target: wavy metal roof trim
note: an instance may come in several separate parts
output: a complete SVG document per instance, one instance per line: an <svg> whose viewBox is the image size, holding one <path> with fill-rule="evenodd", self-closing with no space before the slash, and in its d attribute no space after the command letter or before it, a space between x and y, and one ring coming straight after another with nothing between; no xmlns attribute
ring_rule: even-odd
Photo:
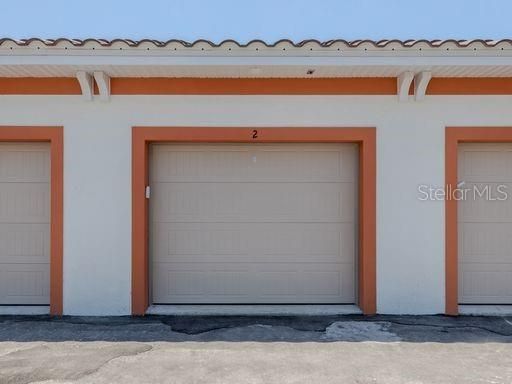
<svg viewBox="0 0 512 384"><path fill-rule="evenodd" d="M354 40L350 41L342 39L323 41L313 39L296 42L286 39L281 39L271 44L259 39L252 40L244 44L231 39L224 40L218 43L207 40L201 39L190 42L182 40L172 39L165 41L146 39L139 40L121 39L72 39L68 38L48 39L34 38L17 40L10 38L0 38L0 48L4 45L11 44L21 47L26 47L43 45L50 48L56 48L63 46L84 47L89 44L96 44L100 46L108 48L114 45L124 44L127 48L136 48L142 46L152 45L156 48L164 48L170 45L179 45L185 48L194 48L202 45L206 45L212 48L222 48L227 47L247 48L260 46L266 48L274 48L280 46L288 46L294 48L303 48L308 46L311 48L332 48L342 46L346 48L357 48L363 46L370 46L374 48L383 48L394 46L405 48L413 48L417 46L427 46L431 48L442 48L445 46L454 46L458 48L495 48L499 46L507 46L512 48L512 39L490 40L479 39L467 40L457 40L453 39L441 40L399 40L395 39L391 40Z"/></svg>

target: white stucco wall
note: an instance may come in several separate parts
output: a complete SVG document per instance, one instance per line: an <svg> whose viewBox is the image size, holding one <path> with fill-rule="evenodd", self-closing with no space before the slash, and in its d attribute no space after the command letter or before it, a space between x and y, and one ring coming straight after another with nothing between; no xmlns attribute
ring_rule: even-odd
<svg viewBox="0 0 512 384"><path fill-rule="evenodd" d="M379 313L442 313L444 309L444 206L442 202L424 202L418 200L417 185L423 183L442 186L444 182L444 127L476 125L512 126L512 97L500 96L429 97L421 102L398 103L394 96L113 96L110 102L85 102L78 96L0 96L0 125L63 125L64 131L64 313L68 315L124 315L130 313L131 259L131 127L135 125L230 126L377 126L377 305Z"/></svg>

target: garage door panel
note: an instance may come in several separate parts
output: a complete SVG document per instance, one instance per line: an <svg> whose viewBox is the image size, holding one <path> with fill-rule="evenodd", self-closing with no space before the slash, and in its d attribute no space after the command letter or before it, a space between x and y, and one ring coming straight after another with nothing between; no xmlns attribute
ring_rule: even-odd
<svg viewBox="0 0 512 384"><path fill-rule="evenodd" d="M185 146L169 148L167 145L154 145L152 148L152 154L154 161L154 165L151 170L151 177L154 182L195 182L228 181L239 180L236 176L244 172L247 168L249 155L247 150L234 147L221 151L215 151L213 147L202 146L201 148Z"/></svg>
<svg viewBox="0 0 512 384"><path fill-rule="evenodd" d="M48 263L50 246L49 241L49 226L46 224L0 224L0 244L3 244L0 248L0 263Z"/></svg>
<svg viewBox="0 0 512 384"><path fill-rule="evenodd" d="M31 143L0 143L0 183L13 182L47 183L49 179L49 172L50 156L47 144Z"/></svg>
<svg viewBox="0 0 512 384"><path fill-rule="evenodd" d="M512 163L512 144L473 143L459 145L458 181L465 181L464 187L472 190L475 186L480 192L487 186L492 193L491 197L497 197L497 186L504 185L509 196L505 201L490 200L488 195L474 196L472 192L463 200L458 203L458 240L459 248L458 252L459 274L459 304L512 304Z"/></svg>
<svg viewBox="0 0 512 384"><path fill-rule="evenodd" d="M512 247L512 223L461 223L462 229L459 242L461 249L461 262L480 262L482 261L494 263L512 263L511 253Z"/></svg>
<svg viewBox="0 0 512 384"><path fill-rule="evenodd" d="M512 278L512 266L510 263L504 264L497 263L493 265L484 264L484 265L474 263L464 265L463 276L460 286L462 296L466 302L478 303L481 302L492 304L506 304L512 302L512 286L510 282Z"/></svg>
<svg viewBox="0 0 512 384"><path fill-rule="evenodd" d="M0 304L31 304L49 305L49 264L11 263L1 263L0 268Z"/></svg>
<svg viewBox="0 0 512 384"><path fill-rule="evenodd" d="M509 162L512 155L512 149L507 144L483 143L463 144L463 149L459 152L459 174L464 176L463 180L470 182L494 182L498 180L501 182L512 182L512 169Z"/></svg>
<svg viewBox="0 0 512 384"><path fill-rule="evenodd" d="M173 222L216 221L274 221L278 220L309 221L332 221L336 222L340 220L353 221L355 215L353 202L355 198L354 184L344 183L277 183L161 183L153 195L155 201L153 213L155 221Z"/></svg>
<svg viewBox="0 0 512 384"><path fill-rule="evenodd" d="M351 303L355 301L355 282L357 171L357 145L287 144L227 144L183 145L173 144L153 146L150 157L150 178L151 188L150 213L151 221L150 248L152 260L153 303Z"/></svg>
<svg viewBox="0 0 512 384"><path fill-rule="evenodd" d="M500 222L512 222L512 183L496 182L466 182L463 187L470 191L466 194L466 199L463 204L460 204L459 212L459 220L463 222L469 221L474 222L485 222L489 221ZM500 193L500 190L506 193L507 195ZM497 200L499 198L504 200Z"/></svg>
<svg viewBox="0 0 512 384"><path fill-rule="evenodd" d="M9 182L5 183L0 183L0 223L47 223L49 220L49 187L48 183L22 183Z"/></svg>
<svg viewBox="0 0 512 384"><path fill-rule="evenodd" d="M339 145L322 144L318 145L311 145L305 149L303 145L287 144L284 150L283 145L267 144L249 147L247 145L225 144L221 148L217 145L187 146L189 145L171 146L164 144L152 146L153 165L151 171L151 177L154 182L271 182L280 181L289 182L314 181L353 182L357 177L355 164L357 149L356 145L346 144L343 151L339 152Z"/></svg>
<svg viewBox="0 0 512 384"><path fill-rule="evenodd" d="M50 224L50 145L43 143L9 143L0 145L0 304L49 304Z"/></svg>
<svg viewBox="0 0 512 384"><path fill-rule="evenodd" d="M163 263L155 267L155 277L164 283L157 286L153 294L155 303L188 303L192 302L209 303L307 303L320 302L324 303L343 302L352 303L354 295L354 274L350 272L353 266L328 263L319 266L312 263L291 263L273 264L271 270L263 263L239 263L233 262L226 266L215 263L174 263L171 269Z"/></svg>
<svg viewBox="0 0 512 384"><path fill-rule="evenodd" d="M236 224L228 223L220 223L204 224L200 223L186 224L167 224L160 224L158 230L153 231L154 261L200 262L206 260L214 260L218 262L238 261L283 262L303 261L308 262L314 258L318 262L330 262L337 261L353 263L355 258L355 228L351 223L330 224L326 223L316 224L272 223L265 224L245 223Z"/></svg>

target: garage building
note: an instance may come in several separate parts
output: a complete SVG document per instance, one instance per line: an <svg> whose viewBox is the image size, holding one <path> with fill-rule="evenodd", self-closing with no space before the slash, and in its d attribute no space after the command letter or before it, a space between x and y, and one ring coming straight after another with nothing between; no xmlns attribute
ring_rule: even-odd
<svg viewBox="0 0 512 384"><path fill-rule="evenodd" d="M331 41L222 43L169 41L0 39L0 314L139 315L158 313L364 313L413 314L506 313L512 310L512 41ZM443 192L422 198L421 187ZM465 189L464 199L455 198Z"/></svg>

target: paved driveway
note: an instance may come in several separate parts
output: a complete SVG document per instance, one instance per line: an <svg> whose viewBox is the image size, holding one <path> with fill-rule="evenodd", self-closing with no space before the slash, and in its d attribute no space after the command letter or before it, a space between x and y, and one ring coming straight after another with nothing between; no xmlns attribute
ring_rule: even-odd
<svg viewBox="0 0 512 384"><path fill-rule="evenodd" d="M512 319L493 317L467 317L451 318L439 316L380 316L369 318L354 316L322 317L184 317L109 318L85 318L69 317L54 320L43 317L0 317L0 383L223 383L348 383L512 383Z"/></svg>

